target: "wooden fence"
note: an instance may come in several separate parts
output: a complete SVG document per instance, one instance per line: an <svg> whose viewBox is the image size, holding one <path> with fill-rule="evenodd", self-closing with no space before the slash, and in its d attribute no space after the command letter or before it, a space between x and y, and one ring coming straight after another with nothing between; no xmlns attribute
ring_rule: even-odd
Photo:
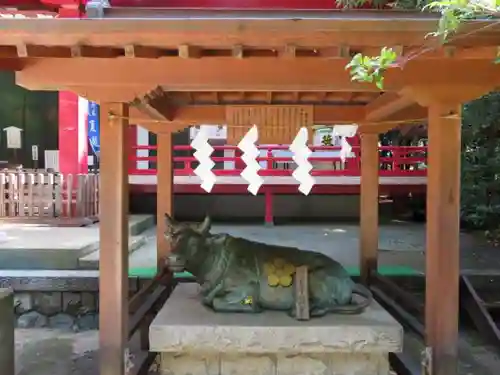
<svg viewBox="0 0 500 375"><path fill-rule="evenodd" d="M95 174L64 175L57 173L45 173L17 172L0 172L0 217L64 218L97 218L99 211L99 176Z"/></svg>

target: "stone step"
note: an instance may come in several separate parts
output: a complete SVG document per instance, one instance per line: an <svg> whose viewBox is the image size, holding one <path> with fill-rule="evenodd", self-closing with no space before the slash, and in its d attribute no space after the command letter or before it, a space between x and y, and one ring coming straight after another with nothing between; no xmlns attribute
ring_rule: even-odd
<svg viewBox="0 0 500 375"><path fill-rule="evenodd" d="M129 236L137 236L141 234L147 230L155 226L156 219L154 215L131 215L129 221Z"/></svg>
<svg viewBox="0 0 500 375"><path fill-rule="evenodd" d="M22 270L0 270L0 288L12 288L16 293L29 292L97 292L99 289L99 270L41 270L26 269ZM129 291L134 292L138 290L140 281L138 277L133 276L129 276Z"/></svg>
<svg viewBox="0 0 500 375"><path fill-rule="evenodd" d="M30 223L12 223L2 224L0 247L0 268L5 269L54 269L58 270L65 269L79 269L79 259L98 251L99 245L99 224L83 227L48 227L35 222ZM136 250L143 242L144 233L154 227L154 215L149 215L129 215L130 251Z"/></svg>
<svg viewBox="0 0 500 375"><path fill-rule="evenodd" d="M100 249L93 252L78 259L78 269L87 270L95 270L99 269L99 265ZM131 254L140 248L145 245L148 240L148 236L143 233L141 235L137 235L129 238L129 254Z"/></svg>

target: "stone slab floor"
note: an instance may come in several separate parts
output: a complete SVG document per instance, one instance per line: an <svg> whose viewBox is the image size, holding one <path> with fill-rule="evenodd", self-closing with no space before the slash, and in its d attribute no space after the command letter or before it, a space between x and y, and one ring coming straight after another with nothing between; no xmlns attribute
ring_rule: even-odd
<svg viewBox="0 0 500 375"><path fill-rule="evenodd" d="M86 375L97 369L98 357L98 331L89 331L77 333L63 332L47 329L35 329L25 330L17 329L16 334L17 375ZM318 224L303 226L277 226L272 228L261 226L232 226L214 225L214 232L226 232L264 242L279 243L323 252L347 265L358 265L358 229L357 225L339 224ZM380 260L383 265L405 265L424 271L425 230L423 225L395 222L380 228L380 235ZM480 343L471 342L467 337L461 339L461 350L468 352L467 357L472 356L472 361L466 360L461 367L460 375L498 375L500 360L495 352ZM464 234L461 239L462 268L487 269L500 269L500 250L479 242L472 235ZM131 255L131 267L149 267L155 263L155 238L150 238L146 244ZM472 365L474 361L483 364L479 369Z"/></svg>

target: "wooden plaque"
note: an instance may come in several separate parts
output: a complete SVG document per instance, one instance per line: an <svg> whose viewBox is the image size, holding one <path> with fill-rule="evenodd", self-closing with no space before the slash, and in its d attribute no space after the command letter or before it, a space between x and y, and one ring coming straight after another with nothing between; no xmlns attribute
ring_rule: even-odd
<svg viewBox="0 0 500 375"><path fill-rule="evenodd" d="M300 266L296 268L295 277L295 292L296 314L296 320L310 320L309 307L308 279L308 271L307 266Z"/></svg>
<svg viewBox="0 0 500 375"><path fill-rule="evenodd" d="M241 139L254 124L259 128L259 144L290 144L293 140L301 127L306 127L312 131L313 121L313 106L302 105L284 106L275 105L269 106L245 106L227 106L226 113L226 119L228 128L227 135L227 143L233 145L237 145Z"/></svg>

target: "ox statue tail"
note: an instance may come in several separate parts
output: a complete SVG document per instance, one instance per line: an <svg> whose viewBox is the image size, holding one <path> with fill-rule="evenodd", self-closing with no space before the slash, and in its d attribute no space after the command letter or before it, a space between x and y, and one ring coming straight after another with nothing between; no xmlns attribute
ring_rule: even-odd
<svg viewBox="0 0 500 375"><path fill-rule="evenodd" d="M363 300L359 302L354 301L350 304L346 305L339 305L331 307L329 311L332 313L354 315L363 313L368 306L373 302L373 294L368 288L363 285L359 284L355 284L353 288L353 295L357 295L362 296Z"/></svg>

